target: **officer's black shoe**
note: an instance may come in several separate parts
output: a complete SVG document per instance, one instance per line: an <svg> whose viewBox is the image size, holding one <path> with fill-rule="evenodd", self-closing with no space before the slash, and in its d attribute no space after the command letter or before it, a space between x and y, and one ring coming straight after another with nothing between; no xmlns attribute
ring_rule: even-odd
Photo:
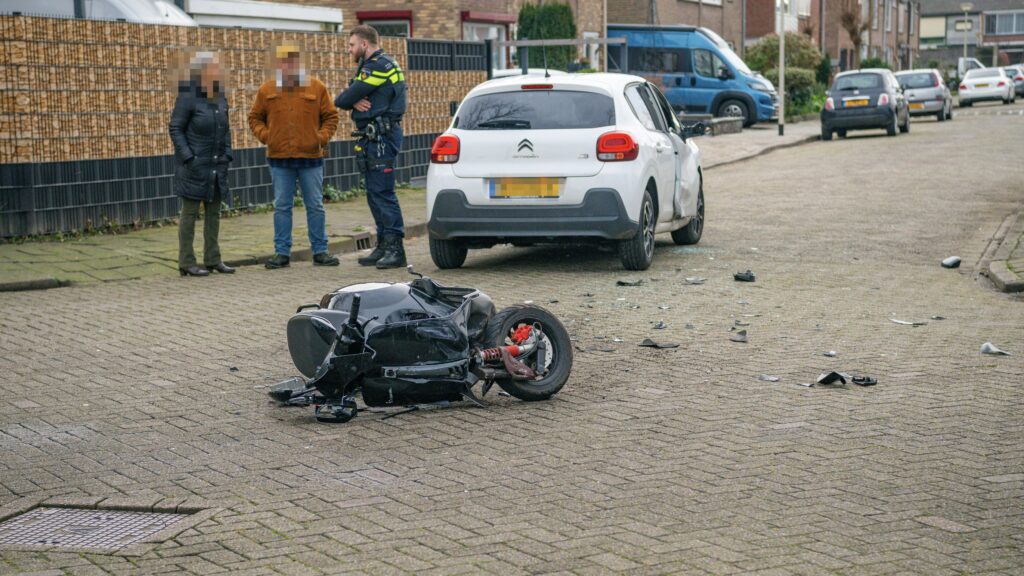
<svg viewBox="0 0 1024 576"><path fill-rule="evenodd" d="M378 237L378 241L377 245L371 253L363 257L358 258L358 264L364 266L373 266L384 256L385 250L383 237Z"/></svg>
<svg viewBox="0 0 1024 576"><path fill-rule="evenodd" d="M376 268L381 269L387 269L407 266L407 262L403 244L403 238L398 236L389 236L385 238L385 245L384 254L381 259L376 262Z"/></svg>

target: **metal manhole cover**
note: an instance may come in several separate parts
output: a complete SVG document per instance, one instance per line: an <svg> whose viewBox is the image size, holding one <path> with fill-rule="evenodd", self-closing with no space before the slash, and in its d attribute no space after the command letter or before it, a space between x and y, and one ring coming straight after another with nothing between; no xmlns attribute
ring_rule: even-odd
<svg viewBox="0 0 1024 576"><path fill-rule="evenodd" d="M46 507L39 507L0 523L0 544L27 546L51 546L75 548L91 548L105 550L116 550L141 541L189 516L188 514Z"/></svg>

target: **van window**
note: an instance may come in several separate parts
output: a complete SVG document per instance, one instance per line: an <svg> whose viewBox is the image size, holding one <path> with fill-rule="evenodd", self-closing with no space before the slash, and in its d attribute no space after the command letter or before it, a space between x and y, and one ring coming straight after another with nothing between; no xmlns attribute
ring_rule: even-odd
<svg viewBox="0 0 1024 576"><path fill-rule="evenodd" d="M720 68L725 66L723 62L717 55L710 51L698 49L693 51L694 59L694 67L698 75L706 77L717 77L717 73Z"/></svg>
<svg viewBox="0 0 1024 576"><path fill-rule="evenodd" d="M628 86L625 92L626 97L634 113L644 127L652 131L657 131L658 128L646 104L640 94L639 89L639 85Z"/></svg>
<svg viewBox="0 0 1024 576"><path fill-rule="evenodd" d="M592 92L564 90L516 90L516 91L485 94L471 97L464 102L454 123L455 128L466 130L522 129L586 129L615 125L614 101L611 96Z"/></svg>
<svg viewBox="0 0 1024 576"><path fill-rule="evenodd" d="M638 47L629 49L629 71L634 72L688 73L692 72L689 50L678 48L662 48Z"/></svg>

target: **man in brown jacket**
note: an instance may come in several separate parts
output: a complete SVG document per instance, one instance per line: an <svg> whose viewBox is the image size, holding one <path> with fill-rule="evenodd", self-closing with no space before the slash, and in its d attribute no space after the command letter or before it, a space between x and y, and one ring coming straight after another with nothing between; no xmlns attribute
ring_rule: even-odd
<svg viewBox="0 0 1024 576"><path fill-rule="evenodd" d="M292 237L292 211L297 181L301 191L306 212L309 240L314 254L313 265L336 266L339 260L328 253L322 186L324 158L327 154L330 140L337 128L339 115L324 84L309 75L303 64L299 47L292 45L282 45L275 49L276 78L266 81L260 88L248 118L250 129L261 142L266 144L274 191L274 233L275 255L264 264L269 270L289 266Z"/></svg>

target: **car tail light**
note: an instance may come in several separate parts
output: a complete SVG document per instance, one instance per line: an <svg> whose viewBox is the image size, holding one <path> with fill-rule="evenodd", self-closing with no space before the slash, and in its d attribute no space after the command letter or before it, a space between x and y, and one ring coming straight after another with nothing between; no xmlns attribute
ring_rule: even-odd
<svg viewBox="0 0 1024 576"><path fill-rule="evenodd" d="M1019 74L1013 79L1016 81L1024 81L1024 75Z"/></svg>
<svg viewBox="0 0 1024 576"><path fill-rule="evenodd" d="M882 93L879 97L877 105L880 106L885 106L889 104L889 98L888 94Z"/></svg>
<svg viewBox="0 0 1024 576"><path fill-rule="evenodd" d="M627 161L636 159L638 155L638 145L631 135L625 132L608 132L600 136L597 143L597 158L602 161Z"/></svg>
<svg viewBox="0 0 1024 576"><path fill-rule="evenodd" d="M959 87L960 90L966 90L967 88L966 84L961 84Z"/></svg>
<svg viewBox="0 0 1024 576"><path fill-rule="evenodd" d="M933 82L933 87L939 87L941 84L940 78L936 75L933 75L933 79L934 83Z"/></svg>
<svg viewBox="0 0 1024 576"><path fill-rule="evenodd" d="M825 102L824 107L825 110L829 111L833 111L834 109L834 101L832 97L828 97Z"/></svg>
<svg viewBox="0 0 1024 576"><path fill-rule="evenodd" d="M997 85L997 87L1002 87L1006 86L1006 82L1004 81L999 81Z"/></svg>
<svg viewBox="0 0 1024 576"><path fill-rule="evenodd" d="M548 90L553 89L553 84L527 84L521 86L521 89L526 90Z"/></svg>
<svg viewBox="0 0 1024 576"><path fill-rule="evenodd" d="M448 164L458 162L460 151L460 142L457 136L449 134L442 134L434 141L431 151L431 163Z"/></svg>

